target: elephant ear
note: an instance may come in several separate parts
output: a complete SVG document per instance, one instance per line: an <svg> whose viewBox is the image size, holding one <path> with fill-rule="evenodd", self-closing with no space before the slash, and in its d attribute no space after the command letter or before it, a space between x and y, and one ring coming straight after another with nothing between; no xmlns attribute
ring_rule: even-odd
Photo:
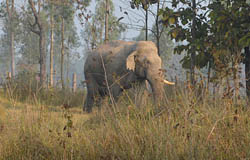
<svg viewBox="0 0 250 160"><path fill-rule="evenodd" d="M126 61L126 68L129 70L135 71L135 58L134 58L136 54L136 51L132 52L127 58Z"/></svg>

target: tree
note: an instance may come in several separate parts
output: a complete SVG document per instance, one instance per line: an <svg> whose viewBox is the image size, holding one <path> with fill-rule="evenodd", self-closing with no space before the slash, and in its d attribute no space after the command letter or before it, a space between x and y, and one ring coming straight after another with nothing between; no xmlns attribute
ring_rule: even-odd
<svg viewBox="0 0 250 160"><path fill-rule="evenodd" d="M194 85L195 83L194 73L195 65L195 53L196 55L195 51L196 53L195 45L192 45L191 48L190 67L190 76L191 84ZM192 21L191 32L192 42L193 40L193 43L196 38L196 8L197 10L196 5L196 0L192 0L192 8L193 14Z"/></svg>
<svg viewBox="0 0 250 160"><path fill-rule="evenodd" d="M180 1L173 0L172 5L174 9L166 7L163 11L161 11L163 21L166 26L170 26L171 29L170 33L173 39L180 42L187 41L183 43L175 48L176 53L180 53L184 50L186 50L189 56L184 57L183 62L184 67L188 65L192 67L192 63L201 68L208 65L213 68L216 74L214 75L222 78L232 76L234 83L235 96L237 100L239 93L239 82L238 77L239 65L242 61L242 48L249 46L250 41L249 38L249 11L250 7L246 0L216 0L208 4L201 1L196 2L196 6L194 6L194 0L190 1L186 0L180 2L183 5L179 5ZM195 57L195 61L191 60L193 55ZM184 4L188 7L183 7ZM248 57L246 53L246 57Z"/></svg>
<svg viewBox="0 0 250 160"><path fill-rule="evenodd" d="M61 85L63 89L66 87L65 80L66 77L68 82L69 75L70 59L70 58L78 55L72 55L76 53L76 52L71 50L76 50L77 47L79 47L79 38L77 34L77 28L76 30L74 19L77 11L74 6L81 2L71 0L65 0L61 1L52 1L51 3L53 4L54 12L53 14L54 26L53 28L55 33L54 38L54 52L57 53L61 52L59 53L61 54L56 54L55 53L54 57L55 64L59 64L60 75ZM85 7L89 4L89 0L85 1L80 1L85 3L83 3L79 4L80 5ZM67 62L66 60L67 57ZM65 73L66 70L66 75Z"/></svg>
<svg viewBox="0 0 250 160"><path fill-rule="evenodd" d="M245 69L246 83L246 93L248 97L249 100L250 98L250 51L249 47L245 47Z"/></svg>
<svg viewBox="0 0 250 160"><path fill-rule="evenodd" d="M82 32L84 38L87 46L86 47L91 50L92 49L96 48L96 47L104 42L105 38L105 15L106 9L102 6L105 6L105 1L103 0L99 0L97 3L95 10L95 13L91 15L91 19L85 24L85 27L84 32ZM121 34L121 33L125 31L125 25L124 25L120 23L118 18L114 16L114 7L112 1L109 1L109 8L108 29L109 33L108 38L110 40L115 40L120 38Z"/></svg>
<svg viewBox="0 0 250 160"><path fill-rule="evenodd" d="M65 78L64 74L65 58L64 59L65 53L65 39L68 38L69 40L69 34L68 37L65 37L65 28L66 26L66 30L70 30L69 25L65 25L65 22L72 25L74 24L74 12L75 14L73 3L68 3L71 1L69 0L64 0L66 1L59 6L58 7L60 16L61 15L60 19L61 23L61 32L60 30L61 36L61 71L61 82L63 90L65 88L64 79Z"/></svg>
<svg viewBox="0 0 250 160"><path fill-rule="evenodd" d="M61 73L61 79L62 89L66 88L65 87L64 82L64 18L62 15L61 22L61 71L60 69Z"/></svg>
<svg viewBox="0 0 250 160"><path fill-rule="evenodd" d="M8 54L3 56L8 56L8 57L4 63L8 63L8 66L5 71L9 70L11 73L11 77L15 76L15 68L16 62L15 49L17 41L16 34L18 34L19 27L20 17L15 7L15 1L13 0L6 0L2 2L0 6L0 16L3 24L2 27L3 31L2 36L3 39L2 40L3 53L1 54Z"/></svg>
<svg viewBox="0 0 250 160"><path fill-rule="evenodd" d="M3 20L3 25L2 29L3 33L1 36L0 41L0 71L5 74L5 72L9 70L9 63L11 60L9 54L9 48L7 47L5 47L9 45L9 42L5 39L8 39L8 35L6 34L7 32L6 30L8 29L8 25L5 20L4 22Z"/></svg>
<svg viewBox="0 0 250 160"><path fill-rule="evenodd" d="M49 6L50 10L50 87L53 87L54 85L54 15L55 17L54 12L54 4L52 3L51 2Z"/></svg>
<svg viewBox="0 0 250 160"><path fill-rule="evenodd" d="M172 54L174 50L174 44L170 37L168 33L169 32L169 28L167 28L161 24L157 24L160 26L158 26L158 30L160 30L160 37L156 36L157 30L157 25L155 24L154 24L151 31L148 36L148 40L155 42L156 45L158 41L159 42L162 42L158 44L160 49L158 54L164 59L166 60ZM140 34L132 40L139 41L145 40L145 30L141 30Z"/></svg>
<svg viewBox="0 0 250 160"><path fill-rule="evenodd" d="M157 46L158 52L159 57L161 53L160 40L161 36L165 29L165 26L160 24L161 23L160 18L160 11L164 8L166 1L156 0L151 0L147 1L143 0L132 0L131 3L131 8L134 9L135 9L135 5L138 10L141 5L142 7L145 12L145 38L140 40L148 40L149 35L148 31L150 31L152 32L154 36L156 41L155 42ZM154 29L149 29L148 25L148 21L149 13L154 16L155 22ZM149 7L154 5L155 3L157 7L155 12L155 9L153 9Z"/></svg>
<svg viewBox="0 0 250 160"><path fill-rule="evenodd" d="M90 0L49 0L46 6L46 10L50 18L50 85L53 86L53 75L57 69L54 66L59 68L60 71L60 76L62 88L65 88L65 67L66 65L66 76L68 80L69 75L70 53L73 49L76 50L75 48L79 47L79 38L77 34L77 28L76 30L74 19L77 12L79 18L86 18L88 15L85 17L86 7L90 4ZM67 55L67 63L65 64L65 55ZM61 54L55 54L53 53L60 53ZM79 19L82 21L84 19ZM59 67L58 66L59 63Z"/></svg>
<svg viewBox="0 0 250 160"><path fill-rule="evenodd" d="M14 28L14 24L13 24L15 20L14 21L15 15L15 9L14 4L15 6L15 1L13 0L11 0L11 8L9 8L9 0L6 0L6 6L8 17L8 22L9 26L8 29L8 38L10 43L9 47L9 51L11 58L11 76L14 77L15 75L15 54L14 43L15 35Z"/></svg>
<svg viewBox="0 0 250 160"><path fill-rule="evenodd" d="M31 31L39 36L39 43L40 61L39 59L40 65L40 85L44 88L46 85L46 51L45 44L46 46L45 37L46 34L45 25L42 19L41 4L40 0L38 0L37 7L37 9L33 0L28 0L28 2L31 8L35 21L32 25L32 23L30 23L30 27Z"/></svg>
<svg viewBox="0 0 250 160"><path fill-rule="evenodd" d="M108 42L109 38L109 14L110 10L109 12L110 9L109 4L109 0L106 0L105 3L105 40L104 40L106 44Z"/></svg>
<svg viewBox="0 0 250 160"><path fill-rule="evenodd" d="M180 42L187 41L181 45L176 46L175 53L181 54L185 49L187 52L187 56L185 56L183 60L185 68L188 63L190 70L190 76L191 84L195 84L194 74L194 70L195 66L203 67L207 65L208 61L204 63L205 59L208 59L206 50L204 44L204 39L207 35L208 30L208 26L206 14L207 9L205 5L202 0L197 1L195 0L184 0L180 1L172 0L172 8L168 7L161 11L162 19L163 23L171 28L170 33L173 40L174 38L176 42ZM197 52L204 59L201 64L197 60Z"/></svg>
<svg viewBox="0 0 250 160"><path fill-rule="evenodd" d="M250 22L250 4L247 3L246 0L234 0L220 1L216 0L208 6L211 11L209 15L211 27L210 25L210 33L211 33L208 37L209 47L211 47L211 51L215 60L216 65L224 65L219 68L224 68L227 73L233 77L234 85L234 90L235 100L237 100L239 95L239 86L240 88L238 73L239 75L239 65L243 60L242 54L242 50L250 45L250 28L249 30ZM246 48L245 58L246 58L245 62L248 63L248 52ZM246 68L246 77L248 77L249 68L247 63ZM246 79L246 84L248 85L248 81ZM248 92L248 87L247 85L247 94Z"/></svg>
<svg viewBox="0 0 250 160"><path fill-rule="evenodd" d="M145 12L145 39L147 42L148 38L148 17L149 7L152 3L153 4L157 3L158 8L157 9L157 13L159 10L159 6L160 0L133 0L129 3L131 4L131 8L134 9L135 9L135 5L136 6L138 10L140 5L141 5ZM157 16L158 18L158 15ZM157 23L158 25L158 22Z"/></svg>

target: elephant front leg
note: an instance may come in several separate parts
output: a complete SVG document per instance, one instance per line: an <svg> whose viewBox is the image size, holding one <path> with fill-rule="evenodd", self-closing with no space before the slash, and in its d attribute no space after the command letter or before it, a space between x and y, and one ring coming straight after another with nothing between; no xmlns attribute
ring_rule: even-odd
<svg viewBox="0 0 250 160"><path fill-rule="evenodd" d="M115 102L117 102L120 95L123 90L119 85L114 85L111 89L111 91L112 97Z"/></svg>

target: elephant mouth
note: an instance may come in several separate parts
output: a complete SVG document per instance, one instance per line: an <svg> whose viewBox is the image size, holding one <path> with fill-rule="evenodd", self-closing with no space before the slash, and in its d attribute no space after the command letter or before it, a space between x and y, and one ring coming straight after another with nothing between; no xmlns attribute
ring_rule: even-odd
<svg viewBox="0 0 250 160"><path fill-rule="evenodd" d="M137 80L141 82L147 79L143 77L137 77Z"/></svg>

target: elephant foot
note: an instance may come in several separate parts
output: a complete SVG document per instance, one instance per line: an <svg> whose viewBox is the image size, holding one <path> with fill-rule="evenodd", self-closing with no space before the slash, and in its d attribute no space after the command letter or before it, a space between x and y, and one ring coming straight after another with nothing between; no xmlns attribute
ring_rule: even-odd
<svg viewBox="0 0 250 160"><path fill-rule="evenodd" d="M83 112L91 113L92 112L92 108L90 107L83 107Z"/></svg>

